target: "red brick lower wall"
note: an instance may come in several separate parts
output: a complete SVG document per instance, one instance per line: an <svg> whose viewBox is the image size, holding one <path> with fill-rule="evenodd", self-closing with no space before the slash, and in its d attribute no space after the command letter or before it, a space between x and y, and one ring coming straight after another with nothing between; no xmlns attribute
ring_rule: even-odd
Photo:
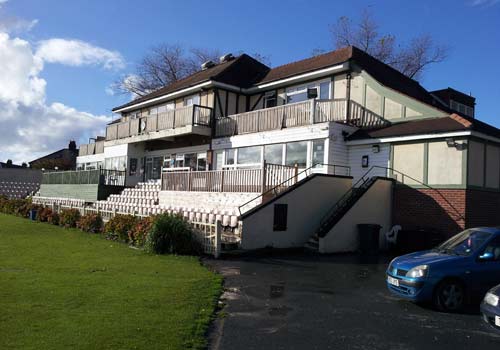
<svg viewBox="0 0 500 350"><path fill-rule="evenodd" d="M450 236L460 231L465 227L466 217L466 190L446 189L437 191L429 189L417 189L404 186L396 186L394 189L393 212L393 221L394 225L401 225L404 230L424 229L427 230L438 231L448 236Z"/></svg>
<svg viewBox="0 0 500 350"><path fill-rule="evenodd" d="M485 226L500 226L500 192L466 189L441 189L437 190L427 189L418 189L398 185L394 189L393 212L393 225L401 225L405 230L422 229L439 231L445 235L450 236L468 227Z"/></svg>
<svg viewBox="0 0 500 350"><path fill-rule="evenodd" d="M477 190L467 189L466 212L466 227L489 226L500 226L500 192Z"/></svg>

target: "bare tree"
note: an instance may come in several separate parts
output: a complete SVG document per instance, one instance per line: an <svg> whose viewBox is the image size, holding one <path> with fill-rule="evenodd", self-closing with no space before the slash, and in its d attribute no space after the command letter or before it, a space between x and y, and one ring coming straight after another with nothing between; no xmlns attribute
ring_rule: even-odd
<svg viewBox="0 0 500 350"><path fill-rule="evenodd" d="M216 49L194 48L187 50L182 46L178 44L172 45L166 44L162 44L151 49L135 67L135 73L122 77L112 85L113 92L124 94L132 94L133 96L140 97L160 88L169 85L194 73L201 70L201 64L210 60L216 62L218 61L222 51ZM269 57L258 54L252 54L253 57L265 64L269 64Z"/></svg>
<svg viewBox="0 0 500 350"><path fill-rule="evenodd" d="M380 34L378 25L374 19L371 13L365 10L363 13L359 22L355 24L350 18L343 16L338 19L336 24L331 29L333 36L335 48L339 48L352 45L357 47L378 59L384 62L411 78L420 79L425 69L430 65L444 61L447 58L449 49L444 45L436 44L430 35L427 34L416 37L405 45L397 45L396 36L389 34Z"/></svg>
<svg viewBox="0 0 500 350"><path fill-rule="evenodd" d="M153 48L137 65L134 74L122 77L111 86L115 92L122 93L130 93L136 96L140 97L160 88L171 84L179 80L200 70L202 63L210 60L217 61L221 51L196 48L196 49L185 50L181 45L176 44L174 45L163 44Z"/></svg>

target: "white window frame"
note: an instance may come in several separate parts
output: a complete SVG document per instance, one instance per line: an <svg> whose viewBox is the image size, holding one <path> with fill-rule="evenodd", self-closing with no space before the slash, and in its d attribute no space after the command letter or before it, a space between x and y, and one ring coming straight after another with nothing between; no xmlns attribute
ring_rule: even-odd
<svg viewBox="0 0 500 350"><path fill-rule="evenodd" d="M200 103L200 94L196 94L192 95L184 97L183 102L183 104L185 107L195 105L199 105Z"/></svg>
<svg viewBox="0 0 500 350"><path fill-rule="evenodd" d="M288 96L291 96L303 93L307 93L307 89L310 88L316 88L318 92L318 96L317 99L319 99L321 91L320 92L320 87L322 83L328 83L329 87L328 88L328 99L331 99L332 93L332 80L330 79L321 79L323 80L314 81L309 83L291 86L285 89L285 103L288 104Z"/></svg>

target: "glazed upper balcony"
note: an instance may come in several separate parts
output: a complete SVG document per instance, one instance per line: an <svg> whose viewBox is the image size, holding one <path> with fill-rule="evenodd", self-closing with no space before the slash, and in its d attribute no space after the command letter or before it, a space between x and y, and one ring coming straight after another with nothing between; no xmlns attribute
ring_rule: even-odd
<svg viewBox="0 0 500 350"><path fill-rule="evenodd" d="M192 105L185 107L179 108L148 116L133 119L108 125L106 129L106 141L120 140L127 143L144 141L165 138L187 134L196 134L208 136L211 134L211 127L212 109L208 107L197 105Z"/></svg>
<svg viewBox="0 0 500 350"><path fill-rule="evenodd" d="M217 119L216 122L215 133L216 137L224 137L243 134L274 130L279 130L285 128L309 125L332 121L345 123L363 128L370 128L384 126L390 124L389 122L380 116L368 110L361 105L351 100L344 99L322 100L309 99L311 100L294 103L237 114Z"/></svg>

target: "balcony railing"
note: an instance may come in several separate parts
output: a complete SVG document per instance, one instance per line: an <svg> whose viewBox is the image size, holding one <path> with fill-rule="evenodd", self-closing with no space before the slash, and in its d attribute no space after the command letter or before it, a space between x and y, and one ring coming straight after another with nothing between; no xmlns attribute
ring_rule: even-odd
<svg viewBox="0 0 500 350"><path fill-rule="evenodd" d="M220 118L216 120L215 133L216 137L232 136L234 135L259 132L313 124L332 121L347 123L363 128L369 128L389 125L390 123L379 115L368 110L358 103L344 99L336 99L332 100L311 100L269 108L242 113Z"/></svg>
<svg viewBox="0 0 500 350"><path fill-rule="evenodd" d="M297 167L272 164L266 163L263 167L246 169L245 168L216 170L208 171L170 171L162 173L162 190L167 191L192 191L215 192L253 192L262 193L282 182L287 179L292 178L298 172Z"/></svg>
<svg viewBox="0 0 500 350"><path fill-rule="evenodd" d="M79 150L79 156L91 155L96 154L104 153L104 141L98 141L94 143L85 144L81 144Z"/></svg>
<svg viewBox="0 0 500 350"><path fill-rule="evenodd" d="M106 131L106 140L114 140L165 130L178 128L188 126L202 126L211 127L212 109L208 107L197 105L193 105L168 111L154 115L133 119L123 122L108 125Z"/></svg>
<svg viewBox="0 0 500 350"><path fill-rule="evenodd" d="M44 172L42 178L42 184L54 184L58 185L69 184L77 184L75 185L84 184L106 185L119 186L124 186L125 182L126 172L124 171L100 169L94 170L64 171Z"/></svg>

